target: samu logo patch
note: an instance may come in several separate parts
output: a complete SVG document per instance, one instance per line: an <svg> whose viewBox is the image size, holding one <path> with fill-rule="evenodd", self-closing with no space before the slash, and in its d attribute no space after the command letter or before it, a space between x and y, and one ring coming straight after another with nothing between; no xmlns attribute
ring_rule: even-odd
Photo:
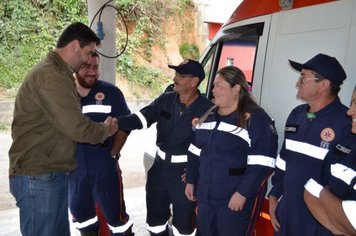
<svg viewBox="0 0 356 236"><path fill-rule="evenodd" d="M328 143L332 142L335 138L335 131L331 128L325 128L321 131L320 136L320 137L324 142L328 142Z"/></svg>

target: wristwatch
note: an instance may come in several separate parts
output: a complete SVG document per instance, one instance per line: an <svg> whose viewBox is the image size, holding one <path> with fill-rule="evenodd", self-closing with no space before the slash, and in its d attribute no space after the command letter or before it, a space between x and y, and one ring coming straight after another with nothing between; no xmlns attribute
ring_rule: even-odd
<svg viewBox="0 0 356 236"><path fill-rule="evenodd" d="M111 157L115 159L117 162L121 156L120 153L116 153L118 154L111 154Z"/></svg>

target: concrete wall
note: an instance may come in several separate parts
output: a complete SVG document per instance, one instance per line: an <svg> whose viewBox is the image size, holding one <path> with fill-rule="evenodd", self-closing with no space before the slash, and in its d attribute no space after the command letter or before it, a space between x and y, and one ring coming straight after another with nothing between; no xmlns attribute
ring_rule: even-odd
<svg viewBox="0 0 356 236"><path fill-rule="evenodd" d="M225 23L229 18L233 12L242 1L243 0L218 0L220 1L212 0L194 0L196 12L195 13L195 24L196 42L199 48L200 52L203 52L206 47L210 42L208 38L209 34L208 22L217 23Z"/></svg>
<svg viewBox="0 0 356 236"><path fill-rule="evenodd" d="M10 124L12 120L13 115L14 103L13 101L2 101L4 102L0 102L0 126L4 124Z"/></svg>
<svg viewBox="0 0 356 236"><path fill-rule="evenodd" d="M0 104L0 126L4 125L8 125L11 124L13 118L14 102L15 101L1 101ZM138 111L138 110L151 102L153 100L127 100L127 103L132 113L133 112Z"/></svg>

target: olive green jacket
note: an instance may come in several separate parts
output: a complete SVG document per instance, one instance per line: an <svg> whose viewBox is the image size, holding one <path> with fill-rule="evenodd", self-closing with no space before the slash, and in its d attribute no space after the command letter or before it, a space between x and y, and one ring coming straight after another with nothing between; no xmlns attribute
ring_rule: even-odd
<svg viewBox="0 0 356 236"><path fill-rule="evenodd" d="M93 122L88 118L82 114L80 106L80 99L77 93L72 70L62 59L56 52L50 52L46 58L35 66L28 74L18 92L15 103L14 114L14 118L12 124L12 136L13 142L9 151L10 165L9 171L10 175L23 175L30 176L39 175L51 172L64 172L74 170L77 165L74 159L74 155L76 142L81 142L94 144L104 142L109 134L109 128L103 124Z"/></svg>

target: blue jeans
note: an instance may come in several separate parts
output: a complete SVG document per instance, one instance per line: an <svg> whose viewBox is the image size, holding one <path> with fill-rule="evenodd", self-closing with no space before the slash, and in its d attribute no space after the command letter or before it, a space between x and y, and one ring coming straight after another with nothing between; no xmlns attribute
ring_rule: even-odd
<svg viewBox="0 0 356 236"><path fill-rule="evenodd" d="M53 172L37 176L10 176L10 191L16 200L16 204L20 210L20 228L23 236L69 236L70 234L68 215L68 200L67 173Z"/></svg>

